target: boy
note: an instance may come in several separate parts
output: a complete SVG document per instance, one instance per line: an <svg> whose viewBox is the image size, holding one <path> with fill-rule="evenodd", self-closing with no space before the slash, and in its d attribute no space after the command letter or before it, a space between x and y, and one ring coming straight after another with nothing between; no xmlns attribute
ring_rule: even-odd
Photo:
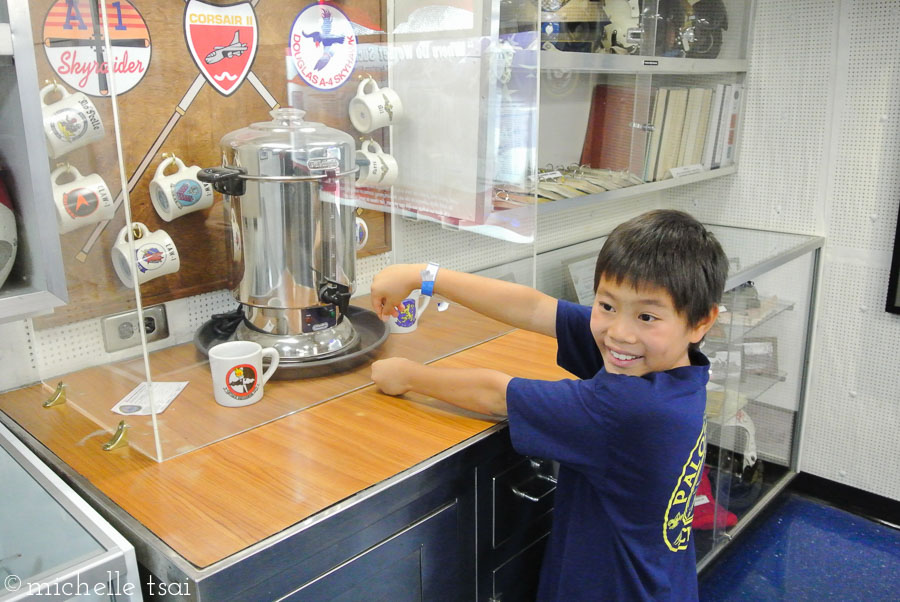
<svg viewBox="0 0 900 602"><path fill-rule="evenodd" d="M729 264L718 242L693 217L678 211L652 211L621 224L612 232L599 254L595 271L595 300L590 308L554 299L527 287L442 269L433 277L435 291L469 308L515 326L558 338L558 364L582 379L551 382L514 378L491 369L459 370L427 366L397 357L372 364L372 379L383 392L397 396L413 390L472 410L507 417L513 446L521 454L556 460L560 463L552 529L540 576L539 600L697 600L696 560L691 537L693 501L705 455L705 407L709 362L696 348L716 319ZM372 283L372 307L384 317L396 313L395 307L419 282L422 266L398 265L384 269Z"/></svg>

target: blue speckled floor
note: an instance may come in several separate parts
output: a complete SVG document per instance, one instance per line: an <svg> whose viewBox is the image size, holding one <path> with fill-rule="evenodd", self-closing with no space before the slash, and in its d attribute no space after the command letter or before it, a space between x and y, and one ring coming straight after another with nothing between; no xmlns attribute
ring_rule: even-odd
<svg viewBox="0 0 900 602"><path fill-rule="evenodd" d="M772 513L762 518L739 537L726 557L706 571L700 580L700 599L704 601L752 600L756 601L789 600L793 602L810 600L873 601L900 600L900 531L793 494L777 504Z"/></svg>

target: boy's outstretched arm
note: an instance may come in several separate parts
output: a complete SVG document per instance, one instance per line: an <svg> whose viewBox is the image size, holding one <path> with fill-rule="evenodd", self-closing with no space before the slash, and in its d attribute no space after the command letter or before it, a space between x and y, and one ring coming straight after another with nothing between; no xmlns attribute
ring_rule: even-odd
<svg viewBox="0 0 900 602"><path fill-rule="evenodd" d="M557 300L530 287L452 270L440 268L435 279L434 289L436 293L479 313L519 328L555 337L556 314ZM374 278L371 288L371 300L374 311L383 318L397 314L396 308L410 291L421 287L421 272L426 268L426 264L397 264L385 268Z"/></svg>
<svg viewBox="0 0 900 602"><path fill-rule="evenodd" d="M465 409L500 417L507 416L506 389L512 377L496 370L481 369L448 368L425 365L403 358L392 358L373 362L372 367L372 379L381 391L389 395L403 395L411 390L452 404Z"/></svg>

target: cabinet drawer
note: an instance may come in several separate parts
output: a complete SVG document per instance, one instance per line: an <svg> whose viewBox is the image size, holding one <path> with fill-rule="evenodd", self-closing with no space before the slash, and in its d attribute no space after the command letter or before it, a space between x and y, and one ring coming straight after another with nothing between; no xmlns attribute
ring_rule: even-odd
<svg viewBox="0 0 900 602"><path fill-rule="evenodd" d="M531 458L522 458L517 462L492 478L492 545L495 550L516 533L522 531L552 511L556 481L552 462Z"/></svg>
<svg viewBox="0 0 900 602"><path fill-rule="evenodd" d="M492 589L490 601L499 602L519 601L533 599L537 591L540 569L548 537L545 535L515 555L502 565L492 571Z"/></svg>
<svg viewBox="0 0 900 602"><path fill-rule="evenodd" d="M283 600L310 602L315 601L351 601L356 600L402 602L420 602L424 600L465 600L470 594L470 586L462 571L463 557L457 540L459 529L459 504L454 501L338 566L288 595Z"/></svg>

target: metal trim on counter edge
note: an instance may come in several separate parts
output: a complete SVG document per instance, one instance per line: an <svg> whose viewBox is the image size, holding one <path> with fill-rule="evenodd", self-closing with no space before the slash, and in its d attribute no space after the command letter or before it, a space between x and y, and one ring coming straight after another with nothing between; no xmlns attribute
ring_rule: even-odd
<svg viewBox="0 0 900 602"><path fill-rule="evenodd" d="M483 440L505 429L508 423L504 420L436 455L316 513L275 534L245 548L205 568L198 568L185 559L151 531L111 500L100 490L64 462L54 453L4 413L0 411L0 419L29 449L58 474L134 546L139 563L156 576L172 584L182 579L198 586L203 581L326 520L381 493L403 481L410 479ZM200 587L193 587L189 600L201 601Z"/></svg>
<svg viewBox="0 0 900 602"><path fill-rule="evenodd" d="M73 518L86 533L100 544L104 551L88 559L90 562L67 566L52 575L52 581L59 585L74 584L80 581L84 583L106 583L105 577L110 570L121 571L121 575L137 577L136 567L131 565L122 546L127 542L114 539L104 526L97 523L96 510L82 498L78 494L65 479L61 478L46 465L46 461L28 445L6 421L2 421L7 428L10 438L0 433L0 447L58 504ZM71 494L60 488L59 481L68 489L73 489ZM70 495L78 496L77 501L70 499ZM0 412L0 417L6 416ZM124 583L130 582L125 578Z"/></svg>

